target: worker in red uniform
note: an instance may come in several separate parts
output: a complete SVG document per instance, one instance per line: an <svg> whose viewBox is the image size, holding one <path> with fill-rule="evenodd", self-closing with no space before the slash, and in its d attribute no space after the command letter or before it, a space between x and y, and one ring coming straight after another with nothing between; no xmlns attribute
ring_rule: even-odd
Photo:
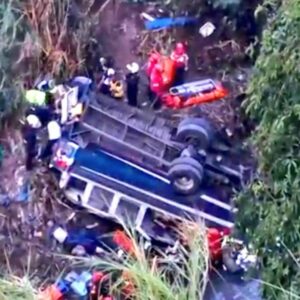
<svg viewBox="0 0 300 300"><path fill-rule="evenodd" d="M185 73L188 69L188 62L189 58L186 52L186 48L184 44L182 43L177 43L174 50L173 51L170 58L174 61L175 65L175 76L173 84L173 86L183 85L185 77Z"/></svg>
<svg viewBox="0 0 300 300"><path fill-rule="evenodd" d="M158 62L153 68L153 69L150 75L150 82L149 95L149 99L152 104L154 109L159 109L161 105L160 98L164 91L163 88L164 88L163 79L163 71L162 67Z"/></svg>
<svg viewBox="0 0 300 300"><path fill-rule="evenodd" d="M160 57L158 53L154 52L149 56L149 57L146 69L146 73L149 79L150 77L152 72L155 66L159 61L159 59Z"/></svg>

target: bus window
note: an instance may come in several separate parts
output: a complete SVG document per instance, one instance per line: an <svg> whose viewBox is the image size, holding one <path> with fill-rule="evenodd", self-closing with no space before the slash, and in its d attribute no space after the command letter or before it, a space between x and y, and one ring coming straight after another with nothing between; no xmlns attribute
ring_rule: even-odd
<svg viewBox="0 0 300 300"><path fill-rule="evenodd" d="M111 192L106 190L106 189L94 186L92 191L88 202L88 205L93 208L104 212L108 212L111 205L111 204L113 197L114 194Z"/></svg>
<svg viewBox="0 0 300 300"><path fill-rule="evenodd" d="M134 225L136 221L140 206L132 202L128 199L124 197L122 197L120 201L116 211L116 215L126 223L130 225Z"/></svg>
<svg viewBox="0 0 300 300"><path fill-rule="evenodd" d="M68 188L76 189L82 191L84 191L86 187L87 183L84 181L75 177L71 176L68 183Z"/></svg>

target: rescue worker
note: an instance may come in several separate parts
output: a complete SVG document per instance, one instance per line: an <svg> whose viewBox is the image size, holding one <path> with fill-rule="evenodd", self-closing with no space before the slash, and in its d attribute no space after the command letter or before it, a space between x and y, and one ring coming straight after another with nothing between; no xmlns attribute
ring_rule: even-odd
<svg viewBox="0 0 300 300"><path fill-rule="evenodd" d="M115 80L114 78L111 82L110 87L110 92L112 97L118 100L122 100L124 96L124 90L122 82L119 80Z"/></svg>
<svg viewBox="0 0 300 300"><path fill-rule="evenodd" d="M37 154L37 130L42 126L40 121L38 117L33 114L31 114L26 117L26 122L24 127L23 128L23 136L25 143L26 158L25 161L26 170L30 172L33 168L33 161Z"/></svg>
<svg viewBox="0 0 300 300"><path fill-rule="evenodd" d="M107 71L108 67L108 63L106 58L102 57L99 59L99 65L100 63L99 67L100 65L100 70L98 71L105 73Z"/></svg>
<svg viewBox="0 0 300 300"><path fill-rule="evenodd" d="M131 106L136 107L138 104L138 98L137 100L138 94L138 87L140 78L138 73L139 71L139 65L135 62L131 63L126 66L129 72L126 76L127 90L127 94L128 104Z"/></svg>
<svg viewBox="0 0 300 300"><path fill-rule="evenodd" d="M155 52L151 54L148 61L146 69L146 73L148 77L149 79L150 77L152 72L155 66L159 61L160 56L159 55L159 54Z"/></svg>
<svg viewBox="0 0 300 300"><path fill-rule="evenodd" d="M89 78L84 76L76 76L70 81L70 85L73 86L78 86L78 99L84 101L84 98L89 95L87 94L89 93L92 82L93 81Z"/></svg>
<svg viewBox="0 0 300 300"><path fill-rule="evenodd" d="M52 94L48 92L42 91L35 89L30 89L32 90L27 90L25 93L25 99L30 105L37 106L45 106L52 105L54 102L54 98Z"/></svg>
<svg viewBox="0 0 300 300"><path fill-rule="evenodd" d="M188 62L189 58L186 52L185 45L182 43L177 43L175 48L173 52L172 51L171 56L170 58L174 61L175 65L175 77L174 79L173 86L183 85L185 77L185 73L188 69Z"/></svg>
<svg viewBox="0 0 300 300"><path fill-rule="evenodd" d="M101 92L106 95L110 95L110 85L112 80L115 75L115 70L112 68L108 68L106 72L104 74L99 85L100 92Z"/></svg>
<svg viewBox="0 0 300 300"><path fill-rule="evenodd" d="M59 124L53 117L52 119L47 125L48 140L47 143L41 153L40 158L41 159L43 160L48 158L51 156L53 147L56 143L61 137L62 134L60 125Z"/></svg>
<svg viewBox="0 0 300 300"><path fill-rule="evenodd" d="M152 104L154 109L159 109L161 106L160 97L163 92L163 77L162 72L163 74L163 69L161 65L157 63L154 67L150 75L150 80L149 95L149 99Z"/></svg>

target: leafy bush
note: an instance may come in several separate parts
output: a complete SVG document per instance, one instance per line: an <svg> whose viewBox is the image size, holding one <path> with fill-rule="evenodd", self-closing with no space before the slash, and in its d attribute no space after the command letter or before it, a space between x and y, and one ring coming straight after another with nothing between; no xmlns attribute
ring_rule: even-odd
<svg viewBox="0 0 300 300"><path fill-rule="evenodd" d="M12 1L4 0L0 5L0 82L0 122L8 114L12 113L21 103L21 93L22 83L26 75L25 68L22 70L21 64L25 56L25 51L28 50L32 53L33 45L32 41L28 34L28 29L24 20L22 13L15 8L17 8Z"/></svg>
<svg viewBox="0 0 300 300"><path fill-rule="evenodd" d="M138 243L136 238L127 230L128 235L135 241L135 256L128 257L119 262L112 259L89 259L85 262L90 266L98 268L112 274L126 274L126 277L122 276L116 283L112 285L112 293L121 297L122 289L128 282L128 278L134 287L133 290L134 299L139 300L202 300L206 289L209 263L208 243L207 245L205 226L196 224L192 226L183 223L182 232L184 235L186 244L190 250L189 255L186 255L184 250L180 251L176 258L169 257L163 253L159 256L150 257L144 252L144 243ZM114 253L111 254L115 257Z"/></svg>
<svg viewBox="0 0 300 300"><path fill-rule="evenodd" d="M0 277L0 299L3 300L38 300L37 296L37 292L32 286L30 283L28 278L24 277L25 278L20 278L12 276L6 279L1 279Z"/></svg>
<svg viewBox="0 0 300 300"><path fill-rule="evenodd" d="M291 299L292 296L300 291L300 269L299 265L300 245L300 158L299 154L300 146L299 128L300 124L300 70L299 65L300 33L300 0L287 0L281 7L274 21L264 33L260 55L257 60L252 80L248 92L249 96L245 103L246 110L250 116L257 121L257 129L253 136L253 140L256 147L260 166L260 176L239 199L239 215L237 225L252 241L262 258L262 279L269 284L264 285L264 293L267 299Z"/></svg>

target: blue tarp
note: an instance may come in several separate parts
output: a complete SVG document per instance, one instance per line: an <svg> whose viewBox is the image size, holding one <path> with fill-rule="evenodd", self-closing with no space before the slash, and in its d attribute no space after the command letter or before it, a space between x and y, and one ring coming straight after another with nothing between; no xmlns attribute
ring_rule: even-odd
<svg viewBox="0 0 300 300"><path fill-rule="evenodd" d="M145 21L145 26L147 30L151 30L168 28L178 26L184 26L189 24L193 24L197 23L197 18L191 17L177 17L175 18L159 18L152 21Z"/></svg>

